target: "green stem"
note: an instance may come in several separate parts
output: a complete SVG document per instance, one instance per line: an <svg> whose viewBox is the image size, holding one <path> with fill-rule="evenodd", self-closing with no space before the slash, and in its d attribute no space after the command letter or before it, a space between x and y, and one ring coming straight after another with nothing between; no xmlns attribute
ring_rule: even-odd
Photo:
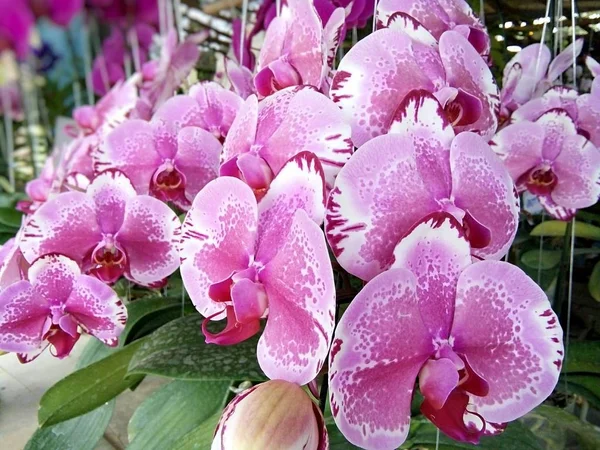
<svg viewBox="0 0 600 450"><path fill-rule="evenodd" d="M566 329L564 321L566 320L565 311L562 311L566 308L565 295L566 290L565 286L569 284L565 282L569 275L568 266L570 254L570 239L572 231L572 221L568 221L563 240L563 247L560 264L560 268L557 277L557 281L555 293L554 309L563 328Z"/></svg>

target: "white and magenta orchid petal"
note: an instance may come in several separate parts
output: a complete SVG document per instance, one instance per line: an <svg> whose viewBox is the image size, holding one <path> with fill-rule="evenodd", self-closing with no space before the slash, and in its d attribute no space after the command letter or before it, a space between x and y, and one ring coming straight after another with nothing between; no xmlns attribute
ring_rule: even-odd
<svg viewBox="0 0 600 450"><path fill-rule="evenodd" d="M28 277L37 295L45 299L50 304L54 306L57 303L64 303L68 298L76 282L77 277L81 275L81 271L77 263L73 260L65 256L57 254L46 254L33 262L28 272Z"/></svg>
<svg viewBox="0 0 600 450"><path fill-rule="evenodd" d="M22 233L21 229L15 238L12 238L5 242L0 248L0 291L12 284L23 279L27 266L19 246Z"/></svg>
<svg viewBox="0 0 600 450"><path fill-rule="evenodd" d="M191 87L189 93L198 103L203 124L202 128L212 133L217 139L224 138L227 134L237 114L243 103L243 99L238 95L233 92L227 90L218 84L213 82L202 82Z"/></svg>
<svg viewBox="0 0 600 450"><path fill-rule="evenodd" d="M585 62L586 66L595 78L596 77L600 76L600 63L590 56L588 56L590 55L586 56Z"/></svg>
<svg viewBox="0 0 600 450"><path fill-rule="evenodd" d="M66 192L58 195L41 206L27 222L24 227L20 247L26 260L31 263L40 256L51 253L60 253L81 263L89 252L102 240L101 230L98 224L93 198L81 192Z"/></svg>
<svg viewBox="0 0 600 450"><path fill-rule="evenodd" d="M224 305L212 300L209 295L210 286L228 279L235 271L244 270L254 256L258 215L256 199L251 189L240 180L229 177L221 177L207 184L196 197L185 219L181 229L180 253L182 278L189 295L199 312L206 318L225 310Z"/></svg>
<svg viewBox="0 0 600 450"><path fill-rule="evenodd" d="M278 253L280 247L284 244L294 217L295 210L302 209L318 225L322 224L325 213L325 186L323 170L318 158L311 152L301 152L290 159L271 183L269 189L258 205L258 235L256 260L265 263Z"/></svg>
<svg viewBox="0 0 600 450"><path fill-rule="evenodd" d="M402 240L394 250L394 262L391 268L400 268L408 270L414 274L417 283L416 287L422 321L434 339L447 339L452 323L457 281L461 272L471 263L470 247L461 225L453 216L443 213L434 213L415 226Z"/></svg>
<svg viewBox="0 0 600 450"><path fill-rule="evenodd" d="M540 116L536 122L544 128L544 139L542 153L545 160L550 161L554 161L562 150L563 142L567 136L577 135L577 128L575 123L566 110L562 109L553 109Z"/></svg>
<svg viewBox="0 0 600 450"><path fill-rule="evenodd" d="M600 150L584 137L580 135L566 137L563 142L561 151L552 165L552 170L558 181L551 193L552 200L558 205L570 209L577 209L591 206L597 202L600 196Z"/></svg>
<svg viewBox="0 0 600 450"><path fill-rule="evenodd" d="M515 184L519 178L533 168L542 162L543 157L544 129L542 125L527 121L521 121L508 126L499 131L494 137L490 144L495 153L500 157Z"/></svg>
<svg viewBox="0 0 600 450"><path fill-rule="evenodd" d="M447 31L441 37L439 43L440 56L446 72L446 81L449 85L463 90L470 95L476 97L481 105L481 112L477 120L468 124L455 126L456 131L473 131L488 139L492 137L498 127L497 116L500 107L498 89L491 72L479 54L467 40L459 32Z"/></svg>
<svg viewBox="0 0 600 450"><path fill-rule="evenodd" d="M86 193L93 199L97 216L97 220L101 231L105 234L114 234L119 230L122 225L127 201L136 196L137 194L131 182L123 172L114 169L110 169L103 172L96 177L90 185Z"/></svg>
<svg viewBox="0 0 600 450"><path fill-rule="evenodd" d="M328 199L325 226L328 241L339 263L349 272L365 280L369 280L389 267L393 261L393 251L398 243L417 221L431 213L439 210L439 205L420 171L414 169L418 166L418 156L411 140L403 136L391 134L377 137L361 147L352 157L338 175L335 185Z"/></svg>
<svg viewBox="0 0 600 450"><path fill-rule="evenodd" d="M335 324L335 288L331 264L324 236L320 228L302 209L297 209L286 239L276 256L269 261L258 275L265 288L268 298L269 315L265 329L259 341L257 355L260 366L270 379L281 379L303 385L315 378L323 366L329 350Z"/></svg>
<svg viewBox="0 0 600 450"><path fill-rule="evenodd" d="M583 48L584 40L583 38L578 38L575 42L570 44L552 60L548 68L548 71L546 77L547 82L550 84L555 80L573 64L573 58L579 56Z"/></svg>
<svg viewBox="0 0 600 450"><path fill-rule="evenodd" d="M471 396L470 401L487 421L494 423L508 422L517 419L541 403L553 390L558 380L563 359L562 330L545 294L521 269L508 263L493 261L482 261L469 266L460 276L457 287L457 299L452 332L454 352L463 355L474 372L488 383L489 390L486 396Z"/></svg>
<svg viewBox="0 0 600 450"><path fill-rule="evenodd" d="M416 19L411 15L398 11L389 16L386 27L387 28L405 32L413 40L437 50L438 46L438 42L434 36Z"/></svg>
<svg viewBox="0 0 600 450"><path fill-rule="evenodd" d="M442 33L448 29L448 24L450 20L446 12L437 0L380 0L377 5L377 15L378 25L385 26L390 18L394 13L401 12L405 13L420 22L438 40Z"/></svg>
<svg viewBox="0 0 600 450"><path fill-rule="evenodd" d="M514 65L519 64L521 68L521 75L512 95L511 111L515 109L519 106L524 104L532 98L536 92L538 83L544 78L551 59L551 53L547 46L542 44L533 44L526 47L514 56L505 67L503 74L503 86L508 85L508 76Z"/></svg>
<svg viewBox="0 0 600 450"><path fill-rule="evenodd" d="M432 338L422 320L417 294L416 279L412 273L403 269L390 269L371 280L353 300L337 325L330 355L329 383L332 412L338 428L351 443L364 448L379 449L397 448L405 441L409 430L411 398L417 376L422 366L434 351Z"/></svg>
<svg viewBox="0 0 600 450"><path fill-rule="evenodd" d="M597 147L600 147L600 90L598 94L592 93L579 96L576 101L578 113L578 125L580 129L586 132L589 136L590 141ZM600 80L599 76L596 80Z"/></svg>
<svg viewBox="0 0 600 450"><path fill-rule="evenodd" d="M254 144L256 135L258 119L258 100L255 95L251 95L246 100L239 110L232 124L223 146L222 162L225 163L240 154L250 151L251 146Z"/></svg>
<svg viewBox="0 0 600 450"><path fill-rule="evenodd" d="M123 224L114 238L125 252L129 268L129 276L134 280L146 285L162 280L176 270L179 265L178 249L180 221L173 211L166 204L152 197L140 195L130 199L126 205Z"/></svg>
<svg viewBox="0 0 600 450"><path fill-rule="evenodd" d="M64 311L74 318L83 329L107 345L112 346L117 345L119 336L124 328L127 318L127 313L126 309L117 295L112 289L98 279L85 275L81 275L75 281L73 289L65 303Z"/></svg>
<svg viewBox="0 0 600 450"><path fill-rule="evenodd" d="M450 155L450 160L453 181L452 190L455 205L463 210L470 217L466 218L467 235L473 248L473 254L482 258L500 259L508 250L517 231L519 210L519 201L510 175L498 157L481 137L473 133L461 133L453 140ZM489 242L482 242L486 245L480 249L476 242L480 241L477 236L480 226L489 230Z"/></svg>
<svg viewBox="0 0 600 450"><path fill-rule="evenodd" d="M572 219L576 214L577 210L563 207L556 204L549 193L544 195L538 195L537 197L541 205L548 214L555 219L564 221L568 221Z"/></svg>
<svg viewBox="0 0 600 450"><path fill-rule="evenodd" d="M334 66L335 59L339 45L343 40L345 33L345 12L343 8L336 8L332 13L324 27L323 32L323 39L324 51L326 58L326 65L324 66L325 74Z"/></svg>

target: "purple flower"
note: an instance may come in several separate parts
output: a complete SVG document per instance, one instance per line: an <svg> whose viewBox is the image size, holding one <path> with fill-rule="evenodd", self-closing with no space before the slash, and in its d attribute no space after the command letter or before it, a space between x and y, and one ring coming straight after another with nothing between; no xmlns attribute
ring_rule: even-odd
<svg viewBox="0 0 600 450"><path fill-rule="evenodd" d="M29 52L29 44L30 34L34 25L35 20L25 0L0 0L0 11L3 11L0 15L0 53L8 50L13 51L19 60L25 60Z"/></svg>

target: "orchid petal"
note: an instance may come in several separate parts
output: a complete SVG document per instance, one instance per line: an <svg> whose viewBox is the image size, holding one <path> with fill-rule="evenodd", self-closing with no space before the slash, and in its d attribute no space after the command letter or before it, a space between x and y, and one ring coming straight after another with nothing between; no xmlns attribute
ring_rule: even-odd
<svg viewBox="0 0 600 450"><path fill-rule="evenodd" d="M410 15L402 12L395 12L389 17L386 28L402 31L409 35L413 41L419 42L425 45L437 50L438 46L438 42L426 28L416 19Z"/></svg>
<svg viewBox="0 0 600 450"><path fill-rule="evenodd" d="M381 24L385 26L390 18L397 12L402 12L412 17L426 27L429 32L438 40L442 33L448 29L448 24L450 20L447 14L437 0L380 0L377 5L377 19Z"/></svg>
<svg viewBox="0 0 600 450"><path fill-rule="evenodd" d="M222 162L226 162L238 155L249 151L255 140L258 117L258 101L256 95L250 95L246 100L239 110L232 124L223 146Z"/></svg>
<svg viewBox="0 0 600 450"><path fill-rule="evenodd" d="M19 245L22 232L20 231L15 238L12 238L5 242L0 248L0 292L5 288L23 278L22 273L23 257Z"/></svg>
<svg viewBox="0 0 600 450"><path fill-rule="evenodd" d="M500 259L508 250L515 236L518 224L519 202L510 175L500 160L481 137L473 133L461 133L454 139L450 152L450 160L453 181L452 192L455 205L472 216L475 221L489 230L491 234L491 240L488 245L483 248L473 248L473 254L482 258Z"/></svg>
<svg viewBox="0 0 600 450"><path fill-rule="evenodd" d="M578 126L589 134L589 138L596 147L600 146L600 95L592 93L581 95L576 101L578 113ZM600 80L600 76L596 79Z"/></svg>
<svg viewBox="0 0 600 450"><path fill-rule="evenodd" d="M133 280L146 284L150 284L159 281L174 272L179 265L177 246L180 223L176 215L167 205L156 199L148 196L137 196L127 201L123 223L115 238L125 251L129 265L129 271Z"/></svg>
<svg viewBox="0 0 600 450"><path fill-rule="evenodd" d="M521 67L521 76L513 93L512 98L516 106L524 104L532 98L536 90L537 85L542 79L546 73L551 57L550 51L546 45L540 44L533 44L526 47L512 58L505 67L503 74L503 86L507 86L509 73L514 65L518 63Z"/></svg>
<svg viewBox="0 0 600 450"><path fill-rule="evenodd" d="M31 263L40 256L51 253L60 253L81 263L85 257L102 239L101 231L97 221L95 206L92 198L81 192L66 192L59 195L43 204L25 225L20 246L26 260Z"/></svg>
<svg viewBox="0 0 600 450"><path fill-rule="evenodd" d="M102 233L115 234L122 225L127 201L137 195L135 190L131 182L124 173L119 171L110 169L97 176L87 190L87 194L91 196L95 204L98 223Z"/></svg>
<svg viewBox="0 0 600 450"><path fill-rule="evenodd" d="M544 129L542 125L526 121L515 123L504 128L495 135L491 143L492 148L503 162L511 177L515 182L524 174L542 162L542 153L544 138Z"/></svg>
<svg viewBox="0 0 600 450"><path fill-rule="evenodd" d="M544 127L544 138L542 154L544 159L550 161L555 160L562 150L562 145L564 140L568 135L577 135L577 128L573 120L564 109L553 109L540 116L536 122Z"/></svg>
<svg viewBox="0 0 600 450"><path fill-rule="evenodd" d="M258 275L265 288L269 301L269 314L266 326L258 344L257 355L260 366L270 379L281 379L302 385L306 384L316 377L326 359L331 341L335 324L335 288L332 269L326 244L322 230L301 208L296 211L285 242L275 257L268 262Z"/></svg>
<svg viewBox="0 0 600 450"><path fill-rule="evenodd" d="M338 48L344 37L345 33L345 13L343 8L336 8L332 13L324 27L323 32L323 42L326 59L326 70L333 67Z"/></svg>
<svg viewBox="0 0 600 450"><path fill-rule="evenodd" d="M81 275L81 271L77 263L71 259L65 256L56 254L47 254L34 261L28 272L29 279L35 290L36 294L44 298L49 302L64 302L70 295L77 277Z"/></svg>
<svg viewBox="0 0 600 450"><path fill-rule="evenodd" d="M576 58L582 51L584 42L583 38L578 38L575 42L570 44L552 60L548 68L548 72L546 77L547 81L551 83L555 80L566 70L573 64L573 58Z"/></svg>
<svg viewBox="0 0 600 450"><path fill-rule="evenodd" d="M575 215L577 211L576 209L571 209L560 206L555 203L550 194L545 195L541 195L537 196L538 199L541 205L548 214L555 219L564 221L568 221L572 219Z"/></svg>
<svg viewBox="0 0 600 450"><path fill-rule="evenodd" d="M421 319L415 276L406 269L390 269L371 280L352 301L336 328L330 359L329 381L331 406L336 425L349 441L360 447L374 449L389 449L399 447L406 439L409 429L411 399L415 381L421 367L434 350L432 339Z"/></svg>
<svg viewBox="0 0 600 450"><path fill-rule="evenodd" d="M597 202L600 196L600 151L589 141L582 136L577 135L566 137L562 146L562 150L553 163L552 170L558 179L558 182L551 193L552 200L560 206L570 209L577 209L591 206Z"/></svg>
<svg viewBox="0 0 600 450"><path fill-rule="evenodd" d="M402 240L394 250L394 262L391 268L400 268L408 270L413 273L417 282L416 289L423 323L433 338L445 339L449 334L452 323L457 280L464 268L471 264L470 247L459 222L452 216L441 213L434 213L416 225Z"/></svg>
<svg viewBox="0 0 600 450"><path fill-rule="evenodd" d="M437 410L441 409L452 392L458 386L459 378L457 368L451 360L446 358L442 358L437 360L429 359L421 369L419 373L419 388L426 400L433 408Z"/></svg>
<svg viewBox="0 0 600 450"><path fill-rule="evenodd" d="M253 73L245 67L238 66L232 59L226 59L225 68L226 75L230 82L234 90L243 100L247 99L250 95L255 94L255 88L253 82Z"/></svg>
<svg viewBox="0 0 600 450"><path fill-rule="evenodd" d="M376 138L364 145L357 151L338 175L335 186L328 199L325 226L328 241L339 263L349 272L365 280L369 280L389 267L393 261L393 251L397 244L416 222L431 213L439 210L439 205L420 171L416 170L419 158L411 140L403 136L391 134ZM423 158L423 170L427 166Z"/></svg>
<svg viewBox="0 0 600 450"><path fill-rule="evenodd" d="M588 69L592 74L595 78L596 77L600 76L600 63L590 56L586 56L585 63Z"/></svg>
<svg viewBox="0 0 600 450"><path fill-rule="evenodd" d="M493 261L481 261L466 268L460 276L457 287L457 299L452 332L454 339L454 351L465 356L471 368L489 384L489 393L483 397L471 396L470 400L476 407L476 411L488 421L495 423L507 422L517 419L538 405L551 394L558 380L563 359L562 330L544 292L523 272L517 267L508 263Z"/></svg>
<svg viewBox="0 0 600 450"><path fill-rule="evenodd" d="M242 98L234 93L225 89L218 84L213 82L202 82L191 87L189 93L191 97L195 98L199 105L201 117L203 121L203 128L212 133L218 138L226 136L239 110L244 102Z"/></svg>
<svg viewBox="0 0 600 450"><path fill-rule="evenodd" d="M211 285L227 279L236 271L246 269L251 258L254 254L257 224L257 209L256 200L251 189L240 180L229 177L223 177L209 182L194 200L181 228L180 254L182 279L191 299L198 310L205 318L224 310L223 305L212 301L208 294Z"/></svg>
<svg viewBox="0 0 600 450"><path fill-rule="evenodd" d="M498 125L496 115L499 109L499 93L492 74L485 62L469 42L459 33L452 31L447 31L441 37L439 43L439 51L446 73L446 80L449 85L462 89L466 92L478 98L481 103L481 115L477 121L467 125L455 127L456 131L475 131L487 139L492 137Z"/></svg>
<svg viewBox="0 0 600 450"><path fill-rule="evenodd" d="M312 220L319 226L323 222L325 211L325 190L323 169L318 159L314 154L307 152L301 152L290 159L271 183L269 189L258 205L258 236L256 260L264 263L269 261L279 250L284 243L293 220L294 214L297 209L303 209Z"/></svg>

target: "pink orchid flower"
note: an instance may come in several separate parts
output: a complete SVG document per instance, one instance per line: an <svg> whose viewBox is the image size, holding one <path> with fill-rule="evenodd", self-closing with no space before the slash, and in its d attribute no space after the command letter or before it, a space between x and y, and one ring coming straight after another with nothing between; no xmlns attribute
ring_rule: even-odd
<svg viewBox="0 0 600 450"><path fill-rule="evenodd" d="M360 146L372 138L387 133L399 106L410 91L420 89L430 92L439 100L449 121L457 132L468 131L476 132L487 139L492 137L497 128L498 90L493 77L486 63L467 39L457 31L447 31L442 34L438 42L422 25L406 14L398 13L390 17L386 28L377 31L358 42L343 58L334 77L330 96L344 112L346 118L352 125L352 138L355 146Z"/></svg>
<svg viewBox="0 0 600 450"><path fill-rule="evenodd" d="M394 249L418 221L435 212L445 212L454 216L467 236L475 257L499 259L507 252L515 235L518 223L519 201L509 174L487 143L478 135L468 132L455 134L441 106L431 94L425 91L415 91L408 94L398 109L388 135L378 137L359 148L339 173L328 201L325 228L328 241L340 264L349 272L367 281L390 267L394 261Z"/></svg>
<svg viewBox="0 0 600 450"><path fill-rule="evenodd" d="M499 131L492 141L492 147L503 161L519 191L527 190L538 197L542 205L551 216L561 220L568 220L573 217L577 209L594 205L600 196L600 151L585 137L578 133L577 126L566 110L558 108L549 110L534 121L523 120L508 126Z"/></svg>
<svg viewBox="0 0 600 450"><path fill-rule="evenodd" d="M197 196L182 225L180 251L182 280L196 308L206 319L202 328L208 343L231 345L247 339L260 331L260 320L268 316L265 329L259 341L257 353L260 366L269 378L304 384L315 378L322 366L327 354L334 325L335 293L332 270L324 237L319 225L323 219L325 194L322 169L317 158L312 153L304 152L291 158L275 179L264 197L258 204L253 192L246 184L233 177L221 177L209 183ZM209 319L219 320L225 317L227 321L226 329L217 334L212 334L205 328Z"/></svg>
<svg viewBox="0 0 600 450"><path fill-rule="evenodd" d="M160 107L149 122L138 119L131 119L126 121L106 136L99 150L94 156L95 170L100 172L109 168L117 169L125 173L139 194L149 194L165 202L171 201L182 209L188 209L193 199L206 183L217 177L222 145L212 133L201 128L206 122L208 117L195 99L188 96L179 95L171 98Z"/></svg>
<svg viewBox="0 0 600 450"><path fill-rule="evenodd" d="M125 26L130 23L144 23L156 25L159 21L159 5L160 1L154 0L86 0L87 5L94 9L94 13L98 16L100 20L113 23L121 26Z"/></svg>
<svg viewBox="0 0 600 450"><path fill-rule="evenodd" d="M397 448L404 442L409 431L412 394L417 376L424 400L420 411L443 432L455 440L477 444L481 436L502 432L507 423L524 415L547 398L557 383L563 359L562 330L544 292L518 267L501 261L482 261L471 264L469 245L458 222L451 216L435 214L417 226L395 249L396 260L392 268L372 279L353 300L336 328L330 359L329 383L333 415L339 428L349 441L365 449L378 450Z"/></svg>
<svg viewBox="0 0 600 450"><path fill-rule="evenodd" d="M30 265L26 261L20 249L20 245L22 234L22 227L15 237L10 239L1 246L0 247L0 292L12 284L25 279Z"/></svg>
<svg viewBox="0 0 600 450"><path fill-rule="evenodd" d="M304 390L298 385L281 380L271 380L253 387L236 396L226 407L217 426L211 450L268 449L276 449L329 450L329 440L322 413Z"/></svg>
<svg viewBox="0 0 600 450"><path fill-rule="evenodd" d="M343 8L338 8L331 16L327 24L323 25L311 1L307 0L288 0L287 6L282 8L281 15L272 20L266 33L263 45L260 52L255 83L257 93L261 96L265 97L289 86L308 85L321 90L329 73L330 64L334 57L341 37L345 14Z"/></svg>
<svg viewBox="0 0 600 450"><path fill-rule="evenodd" d="M593 76L595 78L600 76L600 63L590 56L588 55L585 60L586 66Z"/></svg>
<svg viewBox="0 0 600 450"><path fill-rule="evenodd" d="M14 283L0 292L0 347L3 351L16 352L20 361L24 363L32 361L50 344L53 356L60 358L67 357L80 336L80 328L110 346L117 345L119 336L123 329L127 318L127 312L119 298L113 290L97 279L82 274L76 262L62 255L48 254L34 261L28 272L29 281L24 280Z"/></svg>
<svg viewBox="0 0 600 450"><path fill-rule="evenodd" d="M256 94L256 90L254 84L254 76L250 70L243 66L241 66L231 59L225 57L225 73L233 91L245 101L251 94Z"/></svg>
<svg viewBox="0 0 600 450"><path fill-rule="evenodd" d="M146 66L146 73L145 80L140 90L140 100L138 106L138 111L141 118L147 119L174 94L176 90L188 76L194 67L200 55L198 45L208 37L208 32L202 32L187 37L182 43L178 44L177 34L174 29L170 29L161 51L160 60L147 62L151 70Z"/></svg>
<svg viewBox="0 0 600 450"><path fill-rule="evenodd" d="M46 254L60 252L80 264L85 272L92 274L107 283L113 283L123 275L136 283L149 286L158 283L177 269L179 264L176 246L179 238L179 220L173 211L166 205L158 200L145 195L137 195L130 180L120 171L109 170L98 175L90 185L86 193L74 191L62 193L46 202L33 214L24 227L20 249L29 263Z"/></svg>
<svg viewBox="0 0 600 450"><path fill-rule="evenodd" d="M533 44L526 47L515 55L504 68L501 95L501 107L500 114L504 119L508 118L513 111L533 98L540 96L548 90L562 73L572 65L573 53L573 47L575 47L575 55L578 56L583 46L583 39L578 39L575 43L568 46L551 62L551 53L547 46L539 44Z"/></svg>
<svg viewBox="0 0 600 450"><path fill-rule="evenodd" d="M534 98L523 105L513 112L507 124L518 122L525 120L530 121L535 121L547 112L557 108L566 111L575 124L577 128L578 133L589 139L596 147L600 147L600 78L593 81L591 93L580 95L576 90L563 86L555 86L549 89L540 97Z"/></svg>
<svg viewBox="0 0 600 450"><path fill-rule="evenodd" d="M27 5L26 0L0 0L0 11L3 11L0 15L0 53L7 51L13 51L18 60L26 60L30 48L29 44L30 34L34 26L35 19Z"/></svg>
<svg viewBox="0 0 600 450"><path fill-rule="evenodd" d="M377 13L378 29L386 26L390 18L396 14L405 14L413 18L426 28L437 41L445 31L454 30L460 33L468 40L481 56L487 59L490 51L490 40L486 28L475 15L467 2L462 0L379 0L377 7ZM402 21L397 24L408 25L409 21ZM409 34L411 30L406 30Z"/></svg>
<svg viewBox="0 0 600 450"><path fill-rule="evenodd" d="M80 12L83 7L83 0L29 0L30 7L36 17L47 17L54 23L63 27L68 26L72 19Z"/></svg>
<svg viewBox="0 0 600 450"><path fill-rule="evenodd" d="M256 193L259 198L268 187L271 181L279 172L288 159L301 151L310 151L319 158L324 170L327 186L332 187L336 175L352 154L353 147L350 141L350 128L344 120L341 111L325 96L306 86L286 88L266 98L259 103L255 95L248 97L235 119L223 147L222 164L220 174L239 178L246 182Z"/></svg>
<svg viewBox="0 0 600 450"><path fill-rule="evenodd" d="M31 214L47 201L50 195L56 176L56 172L54 164L54 158L48 157L41 172L38 177L28 182L25 187L25 191L30 200L22 200L17 203L16 209L26 214Z"/></svg>

